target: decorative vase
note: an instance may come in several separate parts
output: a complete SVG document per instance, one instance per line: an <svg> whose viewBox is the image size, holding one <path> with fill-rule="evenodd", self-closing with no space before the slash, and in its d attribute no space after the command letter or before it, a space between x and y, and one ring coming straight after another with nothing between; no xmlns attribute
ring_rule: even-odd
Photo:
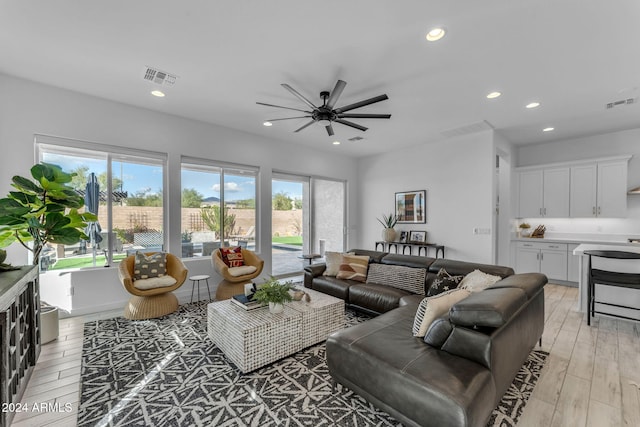
<svg viewBox="0 0 640 427"><path fill-rule="evenodd" d="M382 233L382 237L385 242L392 242L396 240L397 234L395 229L393 228L385 228Z"/></svg>
<svg viewBox="0 0 640 427"><path fill-rule="evenodd" d="M271 314L278 314L283 312L284 310L284 305L281 303L279 303L269 302L269 310Z"/></svg>

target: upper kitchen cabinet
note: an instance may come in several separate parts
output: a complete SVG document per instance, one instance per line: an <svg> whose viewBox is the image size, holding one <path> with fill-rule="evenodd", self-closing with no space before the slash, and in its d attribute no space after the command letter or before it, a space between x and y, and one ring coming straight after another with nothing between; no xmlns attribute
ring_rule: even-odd
<svg viewBox="0 0 640 427"><path fill-rule="evenodd" d="M525 167L517 169L518 185L518 217L523 218L612 217L625 217L627 206L627 174L628 162L631 156L620 157Z"/></svg>
<svg viewBox="0 0 640 427"><path fill-rule="evenodd" d="M550 168L527 170L519 172L519 217L529 218L546 217L569 217L570 167L561 168Z"/></svg>
<svg viewBox="0 0 640 427"><path fill-rule="evenodd" d="M625 158L598 162L571 167L571 184L570 217L625 217L627 209L627 172L629 156Z"/></svg>

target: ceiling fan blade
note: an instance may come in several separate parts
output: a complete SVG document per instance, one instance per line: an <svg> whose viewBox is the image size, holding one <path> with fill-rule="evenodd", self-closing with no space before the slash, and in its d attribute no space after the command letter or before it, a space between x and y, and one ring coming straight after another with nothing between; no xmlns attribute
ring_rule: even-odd
<svg viewBox="0 0 640 427"><path fill-rule="evenodd" d="M261 105L272 107L280 108L285 109L299 111L307 113L312 113L309 111L307 111L295 108L280 106L272 104L264 103L260 102L256 102L256 104Z"/></svg>
<svg viewBox="0 0 640 427"><path fill-rule="evenodd" d="M297 117L279 118L275 119L271 119L267 120L269 122L287 120L305 118L309 118L313 116L297 116Z"/></svg>
<svg viewBox="0 0 640 427"><path fill-rule="evenodd" d="M285 83L286 84L281 84L282 86L304 102L313 109L317 109L317 107L306 98L290 86L289 85Z"/></svg>
<svg viewBox="0 0 640 427"><path fill-rule="evenodd" d="M326 126L325 127L329 136L333 136L334 134L334 132L331 123L330 123Z"/></svg>
<svg viewBox="0 0 640 427"><path fill-rule="evenodd" d="M343 113L336 115L340 118L372 118L385 119L389 119L391 116L391 114L360 114L356 113L350 114L341 114Z"/></svg>
<svg viewBox="0 0 640 427"><path fill-rule="evenodd" d="M339 114L350 110L358 108L388 99L388 95L384 94L372 98L342 107L335 109L335 113Z"/></svg>
<svg viewBox="0 0 640 427"><path fill-rule="evenodd" d="M315 123L315 120L311 120L311 121L294 131L294 132L298 132L309 126L314 123Z"/></svg>
<svg viewBox="0 0 640 427"><path fill-rule="evenodd" d="M341 80L338 80L326 104L326 107L331 110L334 106L338 99L341 95L347 83Z"/></svg>
<svg viewBox="0 0 640 427"><path fill-rule="evenodd" d="M352 122L341 119L336 119L335 122L352 127L358 129L362 131L366 131L368 128L365 127L354 123Z"/></svg>

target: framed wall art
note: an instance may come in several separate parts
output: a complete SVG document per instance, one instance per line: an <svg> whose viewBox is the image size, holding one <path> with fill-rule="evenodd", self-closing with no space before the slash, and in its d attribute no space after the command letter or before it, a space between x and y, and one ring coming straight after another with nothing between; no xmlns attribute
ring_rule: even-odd
<svg viewBox="0 0 640 427"><path fill-rule="evenodd" d="M399 192L395 193L395 206L398 223L426 223L426 190L418 190L420 191Z"/></svg>

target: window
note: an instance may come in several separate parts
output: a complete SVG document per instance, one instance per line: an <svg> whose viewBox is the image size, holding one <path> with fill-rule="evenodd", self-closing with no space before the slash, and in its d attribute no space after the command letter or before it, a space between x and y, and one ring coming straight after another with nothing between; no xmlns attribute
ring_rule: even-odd
<svg viewBox="0 0 640 427"><path fill-rule="evenodd" d="M66 171L77 173L71 184L83 197L89 190L99 193L97 210L98 224L94 232L88 233L90 239L72 246L58 245L48 248L45 265L49 269L58 270L113 265L137 250L153 251L165 249L164 192L166 156L159 154L51 137L36 136L36 148L39 161L56 164ZM97 189L86 185L93 176L97 182ZM84 209L96 209L85 205Z"/></svg>
<svg viewBox="0 0 640 427"><path fill-rule="evenodd" d="M256 222L257 215L256 206L256 182L258 169L252 167L221 164L200 159L183 158L181 175L182 187L182 254L183 258L203 256L210 256L214 250L222 246L236 245L255 250Z"/></svg>

